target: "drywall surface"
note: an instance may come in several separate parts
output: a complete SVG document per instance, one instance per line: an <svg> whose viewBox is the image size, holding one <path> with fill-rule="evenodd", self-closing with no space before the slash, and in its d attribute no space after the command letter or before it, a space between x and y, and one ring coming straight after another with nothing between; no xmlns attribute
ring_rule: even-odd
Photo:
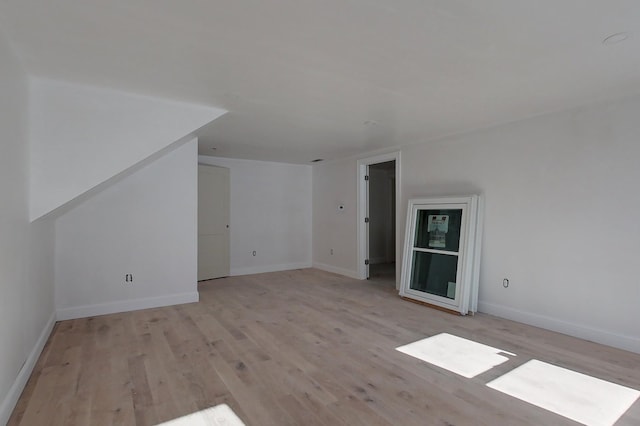
<svg viewBox="0 0 640 426"><path fill-rule="evenodd" d="M640 282L637 278L637 259L640 254L640 199L636 196L640 173L637 161L640 156L640 97L538 117L431 143L413 145L402 148L402 207L398 229L405 229L407 199L432 195L483 194L486 202L479 300L479 310L626 349L640 352L640 312L637 308L640 297ZM356 246L348 246L355 239L355 210L348 211L344 223L336 221L337 215L315 200L355 199L355 162L342 161L314 167L314 236L314 261L330 262L326 253L332 245L343 245L351 250L332 263L348 270L356 270ZM503 277L510 280L509 288L502 288Z"/></svg>
<svg viewBox="0 0 640 426"><path fill-rule="evenodd" d="M39 221L29 224L28 199L28 186L29 178L27 129L28 123L28 80L10 50L0 37L0 198L1 202L0 217L0 340L0 424L5 424L14 406L40 352L39 342L41 336L48 337L53 313L53 224L49 221Z"/></svg>
<svg viewBox="0 0 640 426"><path fill-rule="evenodd" d="M311 266L311 166L203 156L199 156L199 163L230 168L230 263L231 275L239 275L307 267Z"/></svg>
<svg viewBox="0 0 640 426"><path fill-rule="evenodd" d="M30 85L31 153L31 192L30 216L32 220L48 213L192 132L222 115L225 111L220 109L133 95L126 93L44 79L33 79Z"/></svg>
<svg viewBox="0 0 640 426"><path fill-rule="evenodd" d="M196 274L197 232L197 140L193 139L91 197L56 219L56 243L55 298L58 320L188 302L197 300ZM125 282L125 274L132 274L133 282Z"/></svg>
<svg viewBox="0 0 640 426"><path fill-rule="evenodd" d="M55 234L54 221L49 219L40 219L29 224L28 254L26 258L27 266L26 276L28 284L23 288L25 299L23 310L22 330L30 330L26 333L33 339L42 333L47 321L51 321L54 314L54 279L55 257ZM34 342L27 342L27 348L31 350Z"/></svg>
<svg viewBox="0 0 640 426"><path fill-rule="evenodd" d="M313 165L313 263L315 267L358 278L357 263L357 166L356 160L347 159L324 163ZM341 211L340 205L345 206Z"/></svg>

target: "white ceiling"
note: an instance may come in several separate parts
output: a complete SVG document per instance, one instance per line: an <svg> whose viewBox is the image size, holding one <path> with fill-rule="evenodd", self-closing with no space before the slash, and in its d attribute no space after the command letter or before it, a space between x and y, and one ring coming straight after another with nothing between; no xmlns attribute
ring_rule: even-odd
<svg viewBox="0 0 640 426"><path fill-rule="evenodd" d="M640 93L640 0L225 0L3 0L0 4L0 28L19 53L27 70L35 75L121 89L144 94L222 107L231 113L200 130L201 154L304 163L316 158L331 159L395 145L430 140L447 135L597 101ZM631 32L630 40L614 45L603 45L604 37L623 31Z"/></svg>

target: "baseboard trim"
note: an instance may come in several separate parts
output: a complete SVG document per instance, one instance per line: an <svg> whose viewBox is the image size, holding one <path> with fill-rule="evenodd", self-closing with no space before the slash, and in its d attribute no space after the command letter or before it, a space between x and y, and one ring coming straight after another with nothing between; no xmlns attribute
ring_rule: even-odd
<svg viewBox="0 0 640 426"><path fill-rule="evenodd" d="M123 312L189 303L198 302L200 297L197 291L195 292L184 293L155 297L129 300L90 305L86 305L74 307L58 309L56 315L58 321L74 319Z"/></svg>
<svg viewBox="0 0 640 426"><path fill-rule="evenodd" d="M56 314L55 311L47 322L33 348L29 354L24 364L20 370L17 377L0 406L0 424L5 424L7 423L24 388L49 337L56 321Z"/></svg>
<svg viewBox="0 0 640 426"><path fill-rule="evenodd" d="M313 266L314 268L326 271L349 277L358 280L362 279L359 276L357 271L350 270L348 269L322 263L317 262L313 262Z"/></svg>
<svg viewBox="0 0 640 426"><path fill-rule="evenodd" d="M259 266L239 268L232 268L229 275L234 276L249 275L263 273L283 271L289 270L309 268L311 267L311 262L300 262L296 263L292 263L272 265Z"/></svg>
<svg viewBox="0 0 640 426"><path fill-rule="evenodd" d="M518 310L508 307L480 301L478 305L479 312L485 313L546 329L569 335L602 344L637 353L640 353L640 339L630 336L617 334L602 330L564 321L558 319Z"/></svg>

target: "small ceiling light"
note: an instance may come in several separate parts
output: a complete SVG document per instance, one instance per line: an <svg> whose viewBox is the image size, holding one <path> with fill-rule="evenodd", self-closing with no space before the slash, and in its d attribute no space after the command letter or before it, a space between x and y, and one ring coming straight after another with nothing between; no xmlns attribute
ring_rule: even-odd
<svg viewBox="0 0 640 426"><path fill-rule="evenodd" d="M312 163L316 163L321 162L324 160L322 159L315 159L310 162Z"/></svg>
<svg viewBox="0 0 640 426"><path fill-rule="evenodd" d="M631 33L627 32L621 32L619 33L613 34L605 38L602 42L603 44L607 45L611 45L623 42L631 37Z"/></svg>

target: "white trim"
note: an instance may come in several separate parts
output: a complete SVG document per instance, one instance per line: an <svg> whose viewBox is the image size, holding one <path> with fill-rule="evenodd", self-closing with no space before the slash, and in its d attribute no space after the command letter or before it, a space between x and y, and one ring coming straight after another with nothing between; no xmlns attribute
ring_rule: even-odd
<svg viewBox="0 0 640 426"><path fill-rule="evenodd" d="M258 266L239 268L232 268L230 272L230 276L236 276L256 274L263 273L283 271L289 270L310 268L313 264L309 261L310 262L303 262L282 264L270 265Z"/></svg>
<svg viewBox="0 0 640 426"><path fill-rule="evenodd" d="M348 269L334 266L322 263L314 262L312 267L318 269L329 272L349 277L360 281L360 277L357 271L355 271Z"/></svg>
<svg viewBox="0 0 640 426"><path fill-rule="evenodd" d="M640 339L632 336L616 334L611 332L565 321L504 306L480 301L478 307L480 312L515 321L542 328L587 340L633 352L640 353Z"/></svg>
<svg viewBox="0 0 640 426"><path fill-rule="evenodd" d="M470 311L474 313L478 311L478 304L479 284L481 259L482 241L484 229L484 196L479 196L477 200L476 230L475 246L473 249L474 255L474 262L473 262L471 275L473 278L470 297L471 303L469 307Z"/></svg>
<svg viewBox="0 0 640 426"><path fill-rule="evenodd" d="M357 233L358 250L357 279L367 279L367 267L364 262L367 255L367 235L365 222L367 202L366 197L366 190L364 178L369 165L390 161L395 161L395 181L396 217L395 231L396 237L396 264L399 264L401 251L402 247L398 248L398 239L399 233L398 226L401 208L401 202L402 198L401 189L401 151L395 151L387 153L357 160L357 215L358 220ZM397 273L396 275L396 288L399 283Z"/></svg>
<svg viewBox="0 0 640 426"><path fill-rule="evenodd" d="M410 199L408 204L403 261L400 295L450 309L454 308L463 315L476 311L477 302L470 297L477 295L478 277L473 275L478 265L474 257L479 255L476 232L479 219L478 204L478 194L462 197L445 197ZM426 292L412 289L410 283L414 252L425 252L457 257L457 264L455 297L451 299ZM458 252L428 248L418 248L414 246L418 212L430 209L454 209L462 211Z"/></svg>
<svg viewBox="0 0 640 426"><path fill-rule="evenodd" d="M73 319L124 312L153 308L181 304L199 302L199 292L195 292L183 293L170 295L146 298L111 302L101 304L87 305L57 309L56 315L58 321Z"/></svg>
<svg viewBox="0 0 640 426"><path fill-rule="evenodd" d="M5 424L7 423L24 388L49 337L56 321L56 315L55 311L45 325L39 337L18 374L14 382L9 390L0 407L0 424Z"/></svg>
<svg viewBox="0 0 640 426"><path fill-rule="evenodd" d="M368 232L367 234L365 219L368 213L368 203L365 177L368 171L368 164L363 160L359 160L357 163L357 248L357 279L366 279L368 274L368 269L364 262L368 255Z"/></svg>

